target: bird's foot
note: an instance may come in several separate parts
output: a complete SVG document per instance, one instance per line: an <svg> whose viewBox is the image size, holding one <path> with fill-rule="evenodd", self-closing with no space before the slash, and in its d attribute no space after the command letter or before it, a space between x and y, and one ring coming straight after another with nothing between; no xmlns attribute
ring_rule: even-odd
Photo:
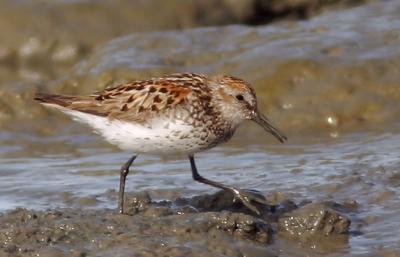
<svg viewBox="0 0 400 257"><path fill-rule="evenodd" d="M232 191L234 195L234 201L236 201L240 200L243 204L245 206L252 211L258 215L260 215L260 211L258 209L252 202L254 202L265 205L269 205L268 204L265 197L260 192L256 190L246 189L241 189L233 188Z"/></svg>

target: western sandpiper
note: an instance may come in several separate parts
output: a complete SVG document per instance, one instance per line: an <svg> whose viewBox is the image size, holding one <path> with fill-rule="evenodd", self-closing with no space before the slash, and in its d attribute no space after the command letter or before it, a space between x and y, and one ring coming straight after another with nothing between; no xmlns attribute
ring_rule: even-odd
<svg viewBox="0 0 400 257"><path fill-rule="evenodd" d="M132 151L134 155L121 167L118 206L119 213L124 213L124 199L125 181L131 165L138 154L186 154L189 159L194 180L225 190L229 191L247 207L254 212L259 213L253 202L266 204L265 198L254 190L244 190L206 179L199 174L195 165L194 154L211 148L230 139L233 135L239 124L245 120L251 120L262 126L265 130L275 136L281 143L287 139L258 109L255 91L246 81L230 76L209 76L191 73L181 73L152 79L127 82L88 96L75 96L44 94L37 94L34 98L43 104L60 110L79 122L86 123L109 142L124 150Z"/></svg>

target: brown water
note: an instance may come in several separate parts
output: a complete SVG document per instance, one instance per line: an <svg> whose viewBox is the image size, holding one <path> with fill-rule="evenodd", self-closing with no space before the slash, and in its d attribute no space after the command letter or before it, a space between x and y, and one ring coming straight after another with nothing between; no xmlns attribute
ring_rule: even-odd
<svg viewBox="0 0 400 257"><path fill-rule="evenodd" d="M74 251L91 256L127 256L133 251L139 256L158 256L162 253L180 256L400 256L400 164L398 151L400 140L399 105L400 95L400 4L396 1L385 1L340 11L328 12L308 21L290 22L258 27L234 26L204 28L179 31L141 33L115 39L100 46L74 67L52 65L40 58L13 66L2 65L0 83L0 210L4 212L0 228L1 254L53 256L63 256ZM254 124L245 123L229 143L197 155L198 169L205 177L240 187L257 189L278 205L277 217L268 212L261 219L273 228L271 233L252 216L229 216L244 209L229 207L218 209L205 207L199 212L184 211L184 215L176 215L175 207L153 205L133 216L119 217L114 213L120 166L130 155L104 143L87 128L74 123L61 114L44 109L31 100L35 90L62 93L88 93L125 79L140 78L181 71L233 74L246 79L255 86L262 107L275 124L288 134L289 141L281 146ZM148 192L154 202L167 200L178 206L179 197L203 196L216 191L192 180L186 156L169 159L152 156L141 156L135 163L135 170L128 176L127 190L133 192ZM309 240L302 234L298 239L287 235L279 223L290 210L288 200L302 209L306 202L327 203L351 221L350 229L339 235L316 236ZM268 243L256 237L237 235L230 229L221 229L224 219L239 219L238 224L250 222ZM47 244L28 234L33 225L36 235L58 234L58 226L69 224L79 231L79 224L84 224L81 235L71 232L67 239L60 237ZM102 241L110 223L121 231L113 236L113 241ZM208 231L200 229L203 223L214 224ZM37 210L7 212L17 207ZM50 214L58 207L61 214ZM139 232L147 228L145 236ZM51 209L50 213L40 211ZM188 205L197 206L189 201Z"/></svg>

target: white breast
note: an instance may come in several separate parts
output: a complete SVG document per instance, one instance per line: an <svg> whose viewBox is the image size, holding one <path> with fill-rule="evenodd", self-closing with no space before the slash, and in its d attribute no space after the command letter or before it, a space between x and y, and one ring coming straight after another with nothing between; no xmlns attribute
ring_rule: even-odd
<svg viewBox="0 0 400 257"><path fill-rule="evenodd" d="M115 119L111 121L107 118L71 110L63 109L62 111L71 116L75 120L87 124L93 128L95 132L101 135L109 142L124 150L129 150L135 153L168 154L183 153L187 154L197 152L207 147L215 138L209 135L200 128L197 128L181 120L174 120L173 122L167 118L163 118L155 119L148 125L123 121Z"/></svg>

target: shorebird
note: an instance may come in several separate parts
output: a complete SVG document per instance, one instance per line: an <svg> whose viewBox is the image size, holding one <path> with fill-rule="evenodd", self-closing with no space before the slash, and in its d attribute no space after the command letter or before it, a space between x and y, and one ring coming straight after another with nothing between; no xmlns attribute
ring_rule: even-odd
<svg viewBox="0 0 400 257"><path fill-rule="evenodd" d="M120 168L120 182L118 200L118 209L120 213L124 213L124 200L125 182L131 166L138 154L158 154L162 155L185 154L189 158L193 179L202 183L231 192L235 200L239 200L248 208L259 215L259 211L253 202L266 204L265 198L255 190L244 190L207 179L199 175L194 158L194 154L211 148L230 139L233 135L239 124L246 120L252 120L274 136L282 143L286 140L285 135L272 125L270 121L259 111L255 92L248 82L232 76L210 76L192 73L181 73L157 78L127 82L121 84L87 96L76 96L45 94L36 94L34 99L46 106L58 109L70 116L76 121L88 124L97 133L110 143L115 145L124 150L132 151L134 155Z"/></svg>

